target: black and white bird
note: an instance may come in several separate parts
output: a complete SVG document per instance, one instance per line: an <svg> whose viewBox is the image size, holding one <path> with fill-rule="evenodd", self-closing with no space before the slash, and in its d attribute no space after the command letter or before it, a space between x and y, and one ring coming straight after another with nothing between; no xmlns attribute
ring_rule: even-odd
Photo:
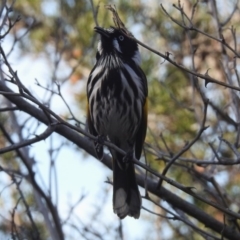
<svg viewBox="0 0 240 240"><path fill-rule="evenodd" d="M106 29L99 27L95 27L95 31L100 35L96 57L96 62L89 76L87 84L88 111L87 116L87 120L89 131L92 135L105 138L127 153L125 156L113 149L109 149L113 158L113 208L115 213L122 219L128 215L139 219L141 206L141 198L136 180L134 165L131 160L132 155L140 159L144 141L145 140L147 124L147 98L148 92L146 76L140 67L141 60L138 45L131 37L133 36L126 30L113 27ZM95 143L97 155L100 160L103 156L103 147L97 140Z"/></svg>

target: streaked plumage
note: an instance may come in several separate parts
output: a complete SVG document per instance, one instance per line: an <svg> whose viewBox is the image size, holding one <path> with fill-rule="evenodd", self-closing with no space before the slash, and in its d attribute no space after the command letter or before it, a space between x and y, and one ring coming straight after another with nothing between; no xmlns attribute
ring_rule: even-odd
<svg viewBox="0 0 240 240"><path fill-rule="evenodd" d="M128 153L133 153L138 160L140 158L146 133L147 119L147 81L144 73L139 66L140 62L140 55L138 49L137 43L123 34L123 29L117 29L113 27L106 29L95 27L95 31L99 33L101 37L98 45L98 49L96 57L96 63L90 74L87 85L88 109L88 126L90 133L96 136L104 136L113 143ZM131 161L125 162L124 156L115 151L110 149L113 159L113 205L114 211L121 219L128 215L139 219L141 206L141 198L136 181L134 166ZM96 151L99 158L102 159L103 147L96 143L97 148Z"/></svg>

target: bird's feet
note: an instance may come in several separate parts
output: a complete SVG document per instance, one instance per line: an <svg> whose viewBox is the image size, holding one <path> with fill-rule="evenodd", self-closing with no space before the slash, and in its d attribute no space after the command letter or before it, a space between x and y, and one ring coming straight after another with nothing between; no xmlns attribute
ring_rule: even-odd
<svg viewBox="0 0 240 240"><path fill-rule="evenodd" d="M103 135L99 135L98 134L97 139L95 142L95 147L97 155L100 160L102 160L103 156L103 146L106 139L107 138Z"/></svg>
<svg viewBox="0 0 240 240"><path fill-rule="evenodd" d="M125 163L126 164L132 161L133 157L133 151L131 150L127 152L125 156L124 156L122 160L124 164Z"/></svg>
<svg viewBox="0 0 240 240"><path fill-rule="evenodd" d="M99 135L98 134L97 139L95 143L96 143L96 148L102 147L103 146L106 139L107 138L103 135Z"/></svg>

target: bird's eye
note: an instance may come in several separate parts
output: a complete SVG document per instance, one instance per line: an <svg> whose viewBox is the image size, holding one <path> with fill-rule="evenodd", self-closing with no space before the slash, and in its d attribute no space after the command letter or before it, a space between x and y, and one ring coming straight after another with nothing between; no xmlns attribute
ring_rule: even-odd
<svg viewBox="0 0 240 240"><path fill-rule="evenodd" d="M120 41L123 41L124 40L124 36L120 35L119 38Z"/></svg>

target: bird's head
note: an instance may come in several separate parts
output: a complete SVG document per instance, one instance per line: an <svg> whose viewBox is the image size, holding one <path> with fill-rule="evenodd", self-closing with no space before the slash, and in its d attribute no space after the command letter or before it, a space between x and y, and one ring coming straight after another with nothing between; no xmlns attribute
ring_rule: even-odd
<svg viewBox="0 0 240 240"><path fill-rule="evenodd" d="M111 27L107 29L99 27L95 27L94 29L101 37L98 46L97 58L107 55L115 54L123 59L127 60L132 59L135 63L139 65L141 61L141 60L138 48L138 44L130 37L128 37L129 33L128 31L128 33L123 29L118 29L114 27Z"/></svg>

